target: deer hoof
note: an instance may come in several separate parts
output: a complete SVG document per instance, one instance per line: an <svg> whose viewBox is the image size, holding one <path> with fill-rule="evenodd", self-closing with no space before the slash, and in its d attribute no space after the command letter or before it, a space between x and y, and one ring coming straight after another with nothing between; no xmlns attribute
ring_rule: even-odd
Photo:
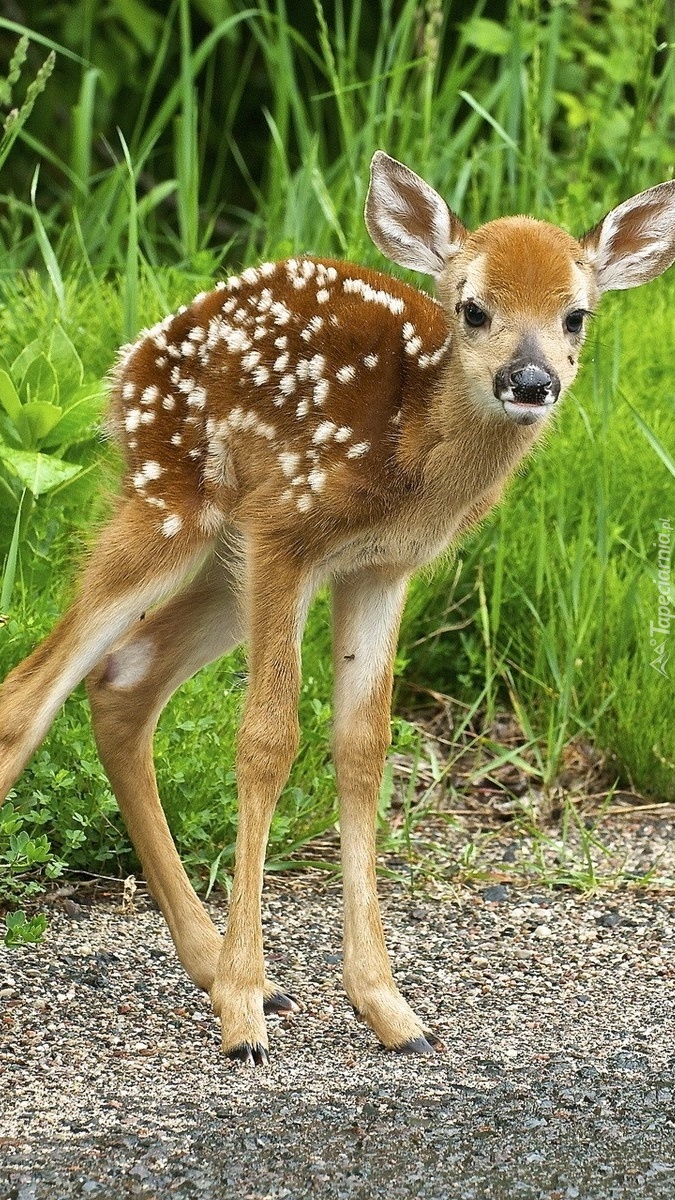
<svg viewBox="0 0 675 1200"><path fill-rule="evenodd" d="M226 1051L226 1055L231 1059L239 1062L248 1067L263 1066L269 1066L269 1057L266 1048L260 1043L252 1044L244 1043Z"/></svg>
<svg viewBox="0 0 675 1200"><path fill-rule="evenodd" d="M265 1015L278 1015L283 1017L297 1014L302 1011L302 1007L299 1001L295 997L289 996L281 992L277 992L264 1000L263 1007Z"/></svg>
<svg viewBox="0 0 675 1200"><path fill-rule="evenodd" d="M425 1034L409 1040L393 1048L396 1052L404 1054L425 1054L434 1053L443 1049L442 1044L438 1038L430 1032L426 1032Z"/></svg>

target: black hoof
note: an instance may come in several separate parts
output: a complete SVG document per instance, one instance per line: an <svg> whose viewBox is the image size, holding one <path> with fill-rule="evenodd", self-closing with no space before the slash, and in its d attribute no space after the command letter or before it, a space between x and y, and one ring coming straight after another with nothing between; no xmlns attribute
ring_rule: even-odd
<svg viewBox="0 0 675 1200"><path fill-rule="evenodd" d="M434 1035L426 1034L409 1040L401 1045L393 1048L399 1053L406 1054L432 1054L436 1052L435 1047L441 1046L439 1041Z"/></svg>
<svg viewBox="0 0 675 1200"><path fill-rule="evenodd" d="M295 997L288 996L280 992L277 992L264 1000L263 1008L266 1015L273 1015L288 1016L301 1012L301 1006Z"/></svg>
<svg viewBox="0 0 675 1200"><path fill-rule="evenodd" d="M425 1031L424 1035L427 1042L437 1051L442 1051L445 1049L444 1045L439 1037L429 1031Z"/></svg>
<svg viewBox="0 0 675 1200"><path fill-rule="evenodd" d="M267 1051L263 1045L259 1043L253 1045L245 1043L226 1051L227 1057L250 1067L259 1066L269 1066L269 1059Z"/></svg>

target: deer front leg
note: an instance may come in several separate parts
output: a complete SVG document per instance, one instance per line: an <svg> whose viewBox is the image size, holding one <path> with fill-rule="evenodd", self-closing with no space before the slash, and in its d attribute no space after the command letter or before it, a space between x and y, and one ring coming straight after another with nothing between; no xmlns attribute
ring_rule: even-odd
<svg viewBox="0 0 675 1200"><path fill-rule="evenodd" d="M214 1009L221 1017L223 1046L228 1056L249 1064L266 1065L268 1044L264 1019L265 981L260 907L266 846L272 814L298 748L299 730L297 710L300 681L300 642L311 591L310 583L291 568L283 569L271 554L258 553L250 565L248 583L250 678L244 714L237 741L236 764L239 809L235 868L227 928L211 993Z"/></svg>
<svg viewBox="0 0 675 1200"><path fill-rule="evenodd" d="M385 1047L408 1053L430 1053L436 1041L405 1001L394 982L384 937L377 895L375 829L378 797L387 748L390 741L390 710L394 656L407 579L393 573L371 569L339 581L334 586L334 753L339 795L344 897L344 985L356 1013L368 1023Z"/></svg>

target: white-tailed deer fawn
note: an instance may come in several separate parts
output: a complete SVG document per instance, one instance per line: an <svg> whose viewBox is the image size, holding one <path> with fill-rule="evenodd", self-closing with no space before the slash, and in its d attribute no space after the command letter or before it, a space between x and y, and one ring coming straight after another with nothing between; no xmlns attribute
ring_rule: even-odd
<svg viewBox="0 0 675 1200"><path fill-rule="evenodd" d="M272 814L297 749L301 638L307 610L319 584L331 581L334 607L334 751L339 795L344 887L344 982L350 1001L387 1048L424 1053L436 1044L394 985L376 895L375 818L379 785L390 734L392 664L408 579L494 506L509 475L533 446L576 373L586 319L605 290L633 287L656 277L675 259L675 183L662 184L622 203L580 241L552 225L526 217L504 217L469 233L436 192L408 169L379 151L373 159L365 222L378 248L395 263L435 276L440 303L388 276L347 263L302 257L245 270L154 327L124 350L114 373L112 417L127 463L122 496L90 559L75 603L50 636L9 675L0 693L0 795L5 796L73 688L87 675L97 745L151 890L167 919L182 964L219 1013L226 1054L252 1064L268 1061L264 1011L292 1012L297 1006L265 972L260 913L265 848ZM250 683L236 750L239 809L235 873L226 935L221 939L187 880L158 798L152 756L153 731L160 711L181 681L246 638L250 646Z"/></svg>

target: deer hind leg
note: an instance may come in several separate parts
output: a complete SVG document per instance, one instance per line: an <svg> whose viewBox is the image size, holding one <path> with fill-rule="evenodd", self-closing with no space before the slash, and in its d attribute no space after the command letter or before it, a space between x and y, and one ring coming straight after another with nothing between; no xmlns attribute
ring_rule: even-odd
<svg viewBox="0 0 675 1200"><path fill-rule="evenodd" d="M209 559L188 587L138 623L95 668L87 680L97 746L149 886L168 924L180 961L195 984L208 992L213 985L222 939L191 886L171 836L158 793L152 753L153 736L159 715L173 692L204 665L222 656L242 641L245 633L238 589L236 561L220 555ZM297 1012L298 1003L285 995L274 981L266 979L264 990L266 1012Z"/></svg>
<svg viewBox="0 0 675 1200"><path fill-rule="evenodd" d="M428 1053L437 1039L428 1033L395 986L385 942L377 896L375 829L377 805L387 747L390 741L390 710L394 656L407 579L392 573L369 569L334 583L334 754L339 796L344 898L344 980L346 992L358 1015L373 1029L385 1047L411 1053Z"/></svg>
<svg viewBox="0 0 675 1200"><path fill-rule="evenodd" d="M191 534L188 527L168 538L141 500L124 501L111 522L102 533L83 576L79 593L71 608L37 649L11 672L0 690L0 800L4 798L48 730L55 716L69 694L144 610L174 588L205 553L208 546L203 536Z"/></svg>
<svg viewBox="0 0 675 1200"><path fill-rule="evenodd" d="M215 1011L220 1015L224 1050L231 1057L251 1065L267 1063L268 1042L263 1015L265 981L260 907L266 846L273 812L297 751L299 736L297 708L300 683L300 644L312 583L292 567L286 567L272 554L263 554L261 547L251 559L247 580L250 648L250 679L244 715L237 739L236 764L239 809L235 868L227 928L211 994Z"/></svg>

